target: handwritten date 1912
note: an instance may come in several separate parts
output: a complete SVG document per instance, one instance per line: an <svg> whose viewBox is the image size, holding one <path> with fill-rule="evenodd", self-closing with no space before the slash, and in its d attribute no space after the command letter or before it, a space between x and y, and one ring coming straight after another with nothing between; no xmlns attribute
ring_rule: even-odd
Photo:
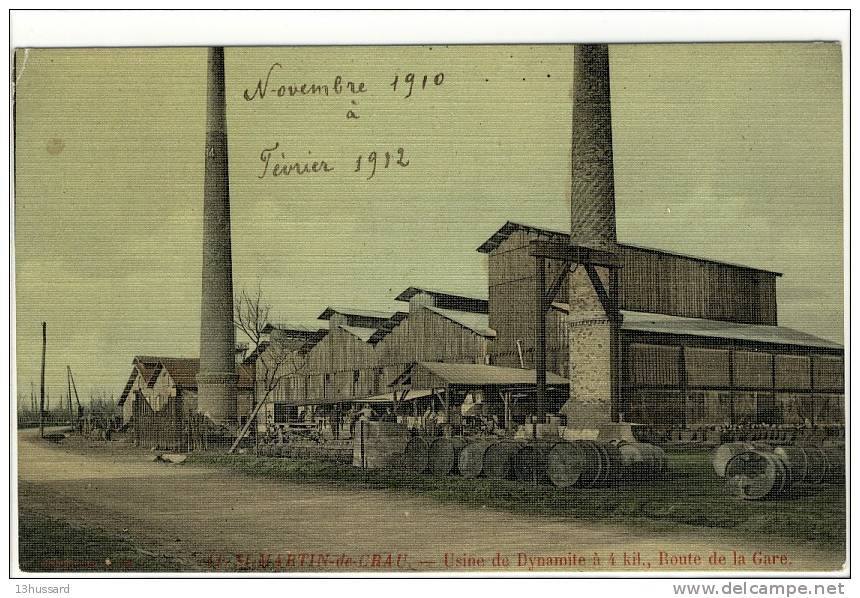
<svg viewBox="0 0 860 598"><path fill-rule="evenodd" d="M409 161L405 157L405 150L401 147L396 150L394 155L390 152L379 153L372 151L366 155L362 154L357 157L354 172L369 171L367 178L368 181L376 175L377 168L384 169L395 166L405 167L409 165Z"/></svg>

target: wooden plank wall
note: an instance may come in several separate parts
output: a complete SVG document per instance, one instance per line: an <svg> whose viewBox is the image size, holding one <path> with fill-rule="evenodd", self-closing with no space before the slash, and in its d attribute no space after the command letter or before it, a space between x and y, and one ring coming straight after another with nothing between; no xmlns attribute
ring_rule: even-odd
<svg viewBox="0 0 860 598"><path fill-rule="evenodd" d="M680 316L772 325L776 325L776 275L767 272L720 264L621 245L620 250L624 266L620 273L619 301L622 309ZM532 368L535 327L535 261L529 254L529 241L565 242L559 235L544 235L520 230L513 233L488 255L490 326L499 333L491 348L494 364L519 367L516 341L520 339L527 367ZM553 324L551 315L548 324L548 367L556 373L567 377L567 335L564 328ZM549 284L561 268L559 262L547 261L547 280ZM566 302L568 295L567 285L563 285L555 301Z"/></svg>
<svg viewBox="0 0 860 598"><path fill-rule="evenodd" d="M620 278L619 300L622 309L697 318L702 318L758 324L775 325L777 321L776 304L776 276L771 273L656 252L622 245L621 252L623 263Z"/></svg>
<svg viewBox="0 0 860 598"><path fill-rule="evenodd" d="M660 425L682 422L689 426L760 422L788 424L804 424L807 420L817 424L830 423L844 423L843 359L836 356L773 353L735 348L683 347L683 360L680 346L631 342L626 349L626 368L623 409L627 421ZM685 380L678 374L682 363L686 374Z"/></svg>
<svg viewBox="0 0 860 598"><path fill-rule="evenodd" d="M528 246L531 240L557 241L555 236L529 234L524 231L516 231L488 256L489 270L489 283L488 294L490 309L490 327L498 333L490 348L492 364L510 367L521 367L517 343L518 339L522 348L524 366L529 369L534 368L535 326L535 261L529 254ZM568 337L564 313L551 309L547 318L547 370L568 378ZM547 261L547 284L551 284L562 268L558 262ZM556 298L557 303L567 302L568 290L565 283Z"/></svg>
<svg viewBox="0 0 860 598"><path fill-rule="evenodd" d="M488 339L422 306L414 305L409 316L374 347L362 341L347 331L336 327L308 353L305 366L296 374L288 377L275 392L275 401L293 404L303 404L353 400L386 393L391 390L388 385L412 363L419 361L437 361L459 363L483 363L488 352Z"/></svg>

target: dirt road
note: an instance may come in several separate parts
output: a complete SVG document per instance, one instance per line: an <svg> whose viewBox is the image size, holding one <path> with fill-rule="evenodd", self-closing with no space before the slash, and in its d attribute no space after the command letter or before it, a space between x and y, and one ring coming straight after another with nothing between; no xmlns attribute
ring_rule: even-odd
<svg viewBox="0 0 860 598"><path fill-rule="evenodd" d="M33 432L19 433L19 508L127 536L148 549L180 559L191 570L315 571L398 572L461 570L516 573L587 572L600 575L611 571L644 572L686 572L727 568L776 572L837 570L842 567L843 555L813 547L774 544L772 540L756 542L754 538L736 538L701 528L675 526L670 531L645 524L629 528L617 524L530 517L487 509L445 505L421 497L376 490L347 490L232 475L229 471L147 462L142 454L111 452L80 453L36 439ZM714 551L725 556L726 565L708 562ZM776 555L775 563L764 564L762 555ZM732 564L736 553L744 556L744 564Z"/></svg>

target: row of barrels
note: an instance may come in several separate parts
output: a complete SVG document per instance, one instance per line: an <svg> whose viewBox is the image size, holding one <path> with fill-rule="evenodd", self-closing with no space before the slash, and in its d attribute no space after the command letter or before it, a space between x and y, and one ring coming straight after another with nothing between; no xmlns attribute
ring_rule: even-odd
<svg viewBox="0 0 860 598"><path fill-rule="evenodd" d="M667 469L666 455L658 446L642 443L620 443L588 441L561 441L557 440L524 442L505 440L478 439L470 441L460 437L444 438L430 438L415 436L409 440L404 453L404 467L410 472L440 475L460 474L467 478L482 478L515 480L536 485L553 485L560 488L601 486L662 477Z"/></svg>
<svg viewBox="0 0 860 598"><path fill-rule="evenodd" d="M732 493L743 498L753 500L780 498L789 495L793 487L800 485L810 485L835 484L844 482L845 470L845 448L825 447L814 445L790 445L774 447L766 443L733 442L721 445L715 449L712 455L712 464L717 475L726 479L727 486Z"/></svg>

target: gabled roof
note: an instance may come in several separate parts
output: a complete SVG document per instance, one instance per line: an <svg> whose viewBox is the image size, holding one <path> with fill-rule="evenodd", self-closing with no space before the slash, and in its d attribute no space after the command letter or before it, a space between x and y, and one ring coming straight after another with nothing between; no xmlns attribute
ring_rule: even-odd
<svg viewBox="0 0 860 598"><path fill-rule="evenodd" d="M404 312L395 312L394 315L379 326L367 342L375 345L389 334L403 321L407 318L408 314Z"/></svg>
<svg viewBox="0 0 860 598"><path fill-rule="evenodd" d="M486 297L476 297L458 294L422 287L418 287L410 286L394 299L398 301L408 302L416 295L420 293L433 297L439 307L477 313L488 313L489 309L489 304Z"/></svg>
<svg viewBox="0 0 860 598"><path fill-rule="evenodd" d="M486 338L492 338L496 337L496 331L490 328L489 323L489 316L485 314L476 313L445 309L429 306L421 306L427 309Z"/></svg>
<svg viewBox="0 0 860 598"><path fill-rule="evenodd" d="M478 252L490 254L515 232L520 231L554 238L560 242L569 243L569 231L565 231L543 227L539 227L517 222L508 221L476 249ZM765 269L686 254L627 243L619 243L619 247L672 256L710 263L767 273L777 276L782 276L782 273Z"/></svg>
<svg viewBox="0 0 860 598"><path fill-rule="evenodd" d="M363 342L368 343L377 330L378 329L372 328L359 327L353 326L340 325L337 327L351 334Z"/></svg>
<svg viewBox="0 0 860 598"><path fill-rule="evenodd" d="M327 332L327 329L314 325L310 325L294 323L282 323L272 324L270 323L265 326L262 332L269 334L275 330L292 335L311 335L320 332Z"/></svg>
<svg viewBox="0 0 860 598"><path fill-rule="evenodd" d="M152 387L163 370L167 370L174 383L179 387L188 388L197 388L197 383L196 378L199 368L199 360L195 358L186 358L160 357L156 366L151 373L147 383L147 387Z"/></svg>
<svg viewBox="0 0 860 598"><path fill-rule="evenodd" d="M197 390L196 378L199 370L199 358L194 358L147 356L136 356L133 361L133 369L125 389L120 398L120 404L124 402L136 376L136 372L140 372L148 387L152 387L162 371L166 370L175 384L179 387L188 390ZM255 372L254 363L243 363L236 366L238 377L237 386L241 389L254 388Z"/></svg>
<svg viewBox="0 0 860 598"><path fill-rule="evenodd" d="M364 318L384 320L388 320L396 312L390 312L365 309L328 306L317 318L321 320L329 320L335 314L340 314L350 316L355 316Z"/></svg>
<svg viewBox="0 0 860 598"><path fill-rule="evenodd" d="M275 332L281 341L289 341L289 348L298 350L299 353L307 353L329 333L327 328L314 327L297 324L281 324L273 325L269 324L264 328L264 332L275 338ZM262 345L268 346L271 341L264 341L258 348L258 352L266 350Z"/></svg>

